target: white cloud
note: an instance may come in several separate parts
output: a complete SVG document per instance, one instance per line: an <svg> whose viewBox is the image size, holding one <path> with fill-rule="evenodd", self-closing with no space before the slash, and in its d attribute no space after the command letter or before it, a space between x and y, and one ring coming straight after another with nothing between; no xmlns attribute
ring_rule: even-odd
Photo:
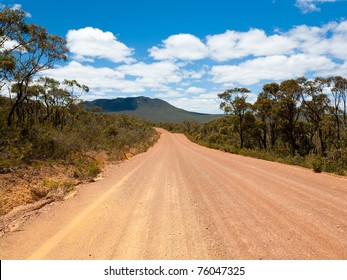
<svg viewBox="0 0 347 280"><path fill-rule="evenodd" d="M184 92L194 94L205 93L206 91L206 89L199 87L190 87Z"/></svg>
<svg viewBox="0 0 347 280"><path fill-rule="evenodd" d="M125 75L131 76L135 78L136 83L144 87L148 87L153 90L157 90L170 83L179 83L182 79L182 75L179 66L172 62L165 61L149 64L141 62L135 64L125 65L120 66L116 69Z"/></svg>
<svg viewBox="0 0 347 280"><path fill-rule="evenodd" d="M345 51L347 39L347 21L343 21L339 23L331 22L320 27L313 27L305 25L297 26L285 33L280 33L272 35L267 35L263 30L255 29L251 29L246 32L238 32L229 30L222 34L213 35L207 37L207 44L210 53L210 57L215 60L221 62L236 59L246 58L250 56L257 57L279 55L289 55L302 53L316 55L328 55L340 59L347 59L347 52Z"/></svg>
<svg viewBox="0 0 347 280"><path fill-rule="evenodd" d="M19 46L17 45L19 45L17 41L11 40L6 40L8 41L4 41L2 46L0 47L0 51L13 49L14 48ZM2 36L1 40L3 38Z"/></svg>
<svg viewBox="0 0 347 280"><path fill-rule="evenodd" d="M207 37L207 46L209 50L209 55L214 61L222 62L237 59L242 59L252 57L258 57L278 55L308 54L313 55L326 55L338 59L347 59L347 52L345 51L347 39L347 20L339 22L331 22L319 27L303 25L294 27L287 32L270 35L266 34L264 30L256 29L251 29L246 32L240 32L229 30L222 34L212 35Z"/></svg>
<svg viewBox="0 0 347 280"><path fill-rule="evenodd" d="M338 76L347 77L347 61L346 61L342 64L340 64L335 67L337 68L331 69L324 69L318 72L317 75L318 76L326 77L333 76Z"/></svg>
<svg viewBox="0 0 347 280"><path fill-rule="evenodd" d="M70 51L74 55L74 59L81 61L92 61L96 58L106 59L116 63L124 62L127 63L134 62L134 59L131 57L133 53L133 49L129 48L124 44L118 41L114 34L110 32L105 32L97 28L89 27L76 30L69 30L67 34L67 45Z"/></svg>
<svg viewBox="0 0 347 280"><path fill-rule="evenodd" d="M313 27L302 25L295 27L285 34L292 41L294 41L297 47L296 52L306 53L314 55L326 55L331 56L338 59L347 59L346 45L347 39L347 21L343 21L339 23L333 22L329 23L320 27Z"/></svg>
<svg viewBox="0 0 347 280"><path fill-rule="evenodd" d="M174 99L181 98L183 96L182 92L177 91L173 90L169 90L163 93L159 93L155 94L155 97L158 98L162 98L168 100L169 98L169 100L173 98Z"/></svg>
<svg viewBox="0 0 347 280"><path fill-rule="evenodd" d="M117 67L113 69L106 67L96 67L89 65L84 65L80 62L72 61L67 65L48 70L43 73L45 75L61 81L65 79L74 79L91 88L91 94L128 93L138 93L148 91L163 91L167 92L171 90L169 85L175 83L179 83L183 78L180 68L172 62L160 62L149 64L141 62L135 64L123 65Z"/></svg>
<svg viewBox="0 0 347 280"><path fill-rule="evenodd" d="M289 56L279 55L281 56L274 56L262 57L246 61L237 65L224 65L212 67L210 73L212 76L212 81L216 83L235 83L248 86L255 84L263 80L281 80L295 78L302 76L309 72L315 72L331 70L335 69L336 64L326 57L322 56L313 56L301 54Z"/></svg>
<svg viewBox="0 0 347 280"><path fill-rule="evenodd" d="M198 38L190 34L176 34L178 35L173 35L163 41L163 45L159 47L156 46L149 49L150 56L157 60L177 60L177 59L190 61L193 60L197 60L202 59L208 56L208 51L204 43Z"/></svg>
<svg viewBox="0 0 347 280"><path fill-rule="evenodd" d="M205 96L203 95L190 98L188 97L180 97L173 99L167 99L168 102L173 105L179 108L194 112L216 114L214 113L220 114L222 113L219 109L220 100L218 100L217 95L217 93L214 93L210 96Z"/></svg>
<svg viewBox="0 0 347 280"><path fill-rule="evenodd" d="M43 74L58 80L61 81L65 79L76 79L79 83L87 85L91 89L91 93L100 93L115 92L113 93L122 92L143 92L145 89L141 86L135 82L130 80L125 79L125 75L121 72L110 68L104 67L96 67L88 65L84 65L75 61L73 61L63 67L58 67L54 69L46 70Z"/></svg>
<svg viewBox="0 0 347 280"><path fill-rule="evenodd" d="M206 71L207 70L203 69L198 71L192 70L182 70L183 75L185 79L193 79L197 80L202 78L206 73Z"/></svg>
<svg viewBox="0 0 347 280"><path fill-rule="evenodd" d="M295 42L291 41L288 37L276 34L268 37L263 30L255 29L251 29L247 32L226 31L224 34L213 35L207 37L207 45L209 49L211 58L217 61L223 61L250 56L260 56L286 54L293 51L296 46Z"/></svg>
<svg viewBox="0 0 347 280"><path fill-rule="evenodd" d="M312 48L315 48L318 44L318 48L314 49L313 52L321 51L325 52L326 49L320 47L322 43L326 44L327 42L325 34L332 28L326 26L320 27L312 27L305 25L301 25L295 27L285 34L293 41L296 42L296 47L300 50L306 52L312 51Z"/></svg>
<svg viewBox="0 0 347 280"><path fill-rule="evenodd" d="M318 6L320 4L328 2L336 2L339 0L296 0L295 6L299 8L304 14L313 12L317 12L321 10L320 9Z"/></svg>
<svg viewBox="0 0 347 280"><path fill-rule="evenodd" d="M11 9L15 10L19 10L23 7L22 6L21 4L14 4L11 8Z"/></svg>

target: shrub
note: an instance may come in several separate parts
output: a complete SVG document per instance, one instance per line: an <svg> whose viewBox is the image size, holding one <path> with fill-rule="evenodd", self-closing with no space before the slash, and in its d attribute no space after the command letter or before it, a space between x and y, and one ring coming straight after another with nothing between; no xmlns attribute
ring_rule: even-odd
<svg viewBox="0 0 347 280"><path fill-rule="evenodd" d="M313 171L317 173L321 173L323 170L324 166L324 162L322 158L321 157L317 157L313 160L312 165Z"/></svg>
<svg viewBox="0 0 347 280"><path fill-rule="evenodd" d="M87 168L88 175L91 177L96 177L101 171L101 170L100 166L98 162L94 161L95 162L91 162L89 166Z"/></svg>

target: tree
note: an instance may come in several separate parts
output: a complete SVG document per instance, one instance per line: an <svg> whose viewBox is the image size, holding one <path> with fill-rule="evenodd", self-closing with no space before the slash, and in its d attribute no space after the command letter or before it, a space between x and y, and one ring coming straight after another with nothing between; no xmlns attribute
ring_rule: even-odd
<svg viewBox="0 0 347 280"><path fill-rule="evenodd" d="M66 41L58 36L49 34L46 29L34 24L26 24L24 19L25 17L25 12L18 10L4 9L0 14L2 34L2 46L6 43L11 43L12 47L2 52L2 57L8 57L10 62L7 63L8 67L2 67L2 78L6 77L6 79L16 85L15 99L8 116L7 122L10 127L14 120L15 112L20 122L23 122L25 117L22 107L23 103L28 100L29 92L29 86L34 76L45 70L53 67L56 62L67 59L66 52L67 54ZM13 19L18 19L20 23L15 23Z"/></svg>
<svg viewBox="0 0 347 280"><path fill-rule="evenodd" d="M15 56L11 53L18 49L22 48L18 41L17 38L19 34L24 34L28 31L27 26L25 23L25 12L20 10L13 10L5 7L0 13L0 92L7 80L11 79L16 64L15 61Z"/></svg>
<svg viewBox="0 0 347 280"><path fill-rule="evenodd" d="M46 113L42 120L43 123L50 118L54 127L60 126L62 130L65 125L66 119L66 115L69 114L73 117L71 118L74 119L76 114L79 110L77 105L79 103L79 99L82 94L89 91L89 89L87 86L79 84L76 80L64 80L62 84L58 81L51 78L45 77L41 77L38 81L39 84L31 87L36 89L45 108ZM72 108L72 106L74 110L68 110Z"/></svg>
<svg viewBox="0 0 347 280"><path fill-rule="evenodd" d="M222 93L217 96L224 101L220 105L220 109L224 110L225 114L233 114L237 119L236 131L239 135L240 139L240 147L243 148L244 146L245 134L244 136L245 128L245 114L249 111L251 107L250 103L246 102L247 96L246 94L251 91L246 88L235 88L233 89L229 89Z"/></svg>
<svg viewBox="0 0 347 280"><path fill-rule="evenodd" d="M347 129L347 79L344 78L340 76L335 76L337 77L330 78L329 81L333 83L333 87L331 89L335 99L334 105L334 114L338 113L338 108L336 108L336 105L342 109L343 123L345 128ZM343 106L339 106L340 104L341 102Z"/></svg>
<svg viewBox="0 0 347 280"><path fill-rule="evenodd" d="M335 121L336 137L336 139L335 144L337 148L340 148L341 133L341 128L342 122L341 117L343 113L342 108L341 110L342 95L340 91L340 87L339 84L342 85L342 82L341 84L343 78L339 77L331 77L327 79L326 80L327 86L330 90L331 94L331 97L329 105L329 112L333 117Z"/></svg>
<svg viewBox="0 0 347 280"><path fill-rule="evenodd" d="M281 128L283 140L289 144L292 156L294 155L298 148L296 141L295 128L297 122L299 118L301 110L298 105L300 100L302 90L297 80L286 80L280 84L278 93L276 93L276 102L279 107L278 113L281 121Z"/></svg>
<svg viewBox="0 0 347 280"><path fill-rule="evenodd" d="M324 88L327 86L327 79L322 78L318 77L313 80L308 80L303 77L297 80L302 88L301 96L302 106L302 112L305 117L307 121L311 126L312 130L310 138L310 145L315 146L313 139L317 133L318 137L320 146L320 153L324 156L326 156L327 145L326 141L327 141L326 137L324 136L323 123L324 120L328 111L328 105L330 101L326 94L323 93Z"/></svg>
<svg viewBox="0 0 347 280"><path fill-rule="evenodd" d="M66 114L69 114L73 125L77 113L81 110L82 102L80 102L80 98L84 92L89 92L89 88L85 85L81 85L75 80L66 80L66 79L62 82L63 88L59 88L56 92L56 96L55 105L57 109L56 112L56 116L54 125L56 126L60 125L62 130L66 123Z"/></svg>
<svg viewBox="0 0 347 280"><path fill-rule="evenodd" d="M277 139L278 121L278 104L276 104L276 99L278 95L279 87L278 83L272 83L270 84L265 84L263 87L263 92L260 93L253 107L256 114L260 121L261 136L260 137L261 142L264 148L267 148L267 140L269 137L270 146L273 148Z"/></svg>

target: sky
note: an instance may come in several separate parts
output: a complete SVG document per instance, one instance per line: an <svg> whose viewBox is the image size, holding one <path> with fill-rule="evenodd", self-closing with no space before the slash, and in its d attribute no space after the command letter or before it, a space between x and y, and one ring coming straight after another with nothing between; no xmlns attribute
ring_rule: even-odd
<svg viewBox="0 0 347 280"><path fill-rule="evenodd" d="M27 22L34 23L46 28L49 33L58 35L66 39L69 50L67 62L59 64L42 74L61 81L65 79L74 79L90 88L90 92L81 96L85 101L101 98L144 96L163 99L175 106L191 111L207 113L221 113L217 94L234 87L245 87L251 90L247 101L254 102L263 85L270 82L279 82L304 76L308 78L323 77L339 75L347 78L347 0L177 0L112 0L85 1L63 0L56 1L26 0L0 0L1 5L23 10L27 12Z"/></svg>

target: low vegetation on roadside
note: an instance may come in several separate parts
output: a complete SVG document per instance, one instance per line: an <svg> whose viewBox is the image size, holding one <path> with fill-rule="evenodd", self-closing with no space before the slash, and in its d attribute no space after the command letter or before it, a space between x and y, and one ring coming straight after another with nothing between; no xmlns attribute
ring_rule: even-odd
<svg viewBox="0 0 347 280"><path fill-rule="evenodd" d="M160 125L170 131L184 133L193 141L202 145L232 153L311 168L316 172L328 172L346 176L347 165L347 80L341 76L326 78L317 78L313 80L302 78L295 80L286 80L279 84L275 83L265 84L254 105L247 101L248 89L238 88L227 90L217 96L222 100L220 107L227 115L221 119L216 119L201 125L194 122L186 122L182 124L173 124L167 123Z"/></svg>

